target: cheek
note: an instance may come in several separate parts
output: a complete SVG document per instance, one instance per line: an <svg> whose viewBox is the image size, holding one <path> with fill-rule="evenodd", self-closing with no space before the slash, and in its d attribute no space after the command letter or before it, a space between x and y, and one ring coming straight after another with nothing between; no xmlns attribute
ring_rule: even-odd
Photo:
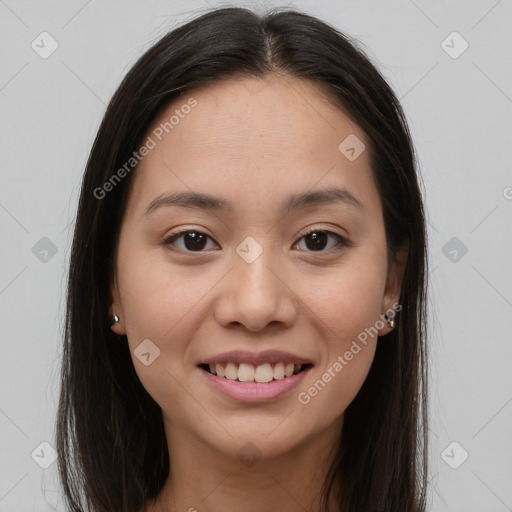
<svg viewBox="0 0 512 512"><path fill-rule="evenodd" d="M304 287L303 292L304 302L322 323L325 330L326 338L341 348L353 338L366 329L374 325L379 318L381 311L385 281L386 264L373 258L365 258L361 255L355 255L347 264L323 276L302 280Z"/></svg>
<svg viewBox="0 0 512 512"><path fill-rule="evenodd" d="M310 378L297 393L297 400L304 414L303 418L309 418L313 425L314 430L325 428L343 415L347 408L357 395L368 375L374 357L376 344L372 342L365 345L356 341L346 350L340 349L332 353L328 361L315 371L314 377Z"/></svg>
<svg viewBox="0 0 512 512"><path fill-rule="evenodd" d="M134 249L119 262L119 283L122 294L122 306L126 321L127 337L134 368L143 386L163 410L174 411L177 417L184 414L195 415L197 421L201 421L201 407L195 407L188 394L183 392L188 375L184 365L190 340L199 327L194 313L199 306L204 293L213 286L200 279L195 279L191 267L187 270L174 268L161 256L157 258L148 253L143 254ZM145 365L144 357L138 357L148 351L150 364ZM140 345L144 340L150 340L152 344ZM148 347L144 352L138 348L143 346Z"/></svg>
<svg viewBox="0 0 512 512"><path fill-rule="evenodd" d="M326 427L341 416L360 390L369 372L375 353L377 337L371 329L378 318L380 304L378 290L371 287L363 287L361 281L353 284L345 279L342 283L334 280L330 282L331 288L325 289L312 298L308 305L315 312L320 311L321 321L318 328L322 330L321 359L297 394L297 401L303 406L308 418L314 419L314 429Z"/></svg>
<svg viewBox="0 0 512 512"><path fill-rule="evenodd" d="M305 407L309 414L327 425L342 414L358 393L367 376L374 357L377 341L376 328L381 327L377 322L380 318L386 267L385 260L380 260L373 255L367 258L357 257L358 264L349 264L332 273L328 279L317 281L314 291L308 292L305 303L318 320L317 325L322 331L323 346L320 365L298 392L297 401Z"/></svg>
<svg viewBox="0 0 512 512"><path fill-rule="evenodd" d="M133 342L147 338L158 340L159 345L170 339L180 339L176 334L183 324L190 323L194 316L189 314L198 304L207 286L202 279L195 279L193 268L173 267L158 250L151 252L145 252L134 249L128 255L119 265L119 279L123 302L123 309L126 319L126 328L128 336Z"/></svg>

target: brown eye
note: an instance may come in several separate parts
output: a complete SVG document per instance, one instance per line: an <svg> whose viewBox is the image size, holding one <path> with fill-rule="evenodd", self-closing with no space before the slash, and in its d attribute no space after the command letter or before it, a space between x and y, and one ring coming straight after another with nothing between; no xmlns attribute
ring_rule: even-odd
<svg viewBox="0 0 512 512"><path fill-rule="evenodd" d="M194 230L184 230L172 235L163 241L164 245L174 245L175 241L181 238L183 241L183 246L179 249L185 252L200 252L204 249L207 244L207 241L210 237L204 233Z"/></svg>
<svg viewBox="0 0 512 512"><path fill-rule="evenodd" d="M334 248L341 249L350 245L348 240L340 235L330 231L317 229L311 229L309 232L302 236L301 240L304 239L308 252L329 252L329 250ZM338 241L326 250L324 250L329 243L329 238L333 238Z"/></svg>
<svg viewBox="0 0 512 512"><path fill-rule="evenodd" d="M306 241L306 245L308 249L315 250L322 250L328 242L329 236L326 232L313 232L304 237ZM310 241L311 245L308 243Z"/></svg>
<svg viewBox="0 0 512 512"><path fill-rule="evenodd" d="M331 231L316 229L311 229L309 232L302 236L300 240L305 239L306 252L314 252L321 253L330 252L331 249L340 250L351 245L347 239ZM207 234L194 230L183 230L166 238L163 243L166 246L171 246L176 247L176 242L181 239L183 243L176 250L183 252L204 252L207 245L208 239L213 240ZM330 239L335 241L328 248Z"/></svg>

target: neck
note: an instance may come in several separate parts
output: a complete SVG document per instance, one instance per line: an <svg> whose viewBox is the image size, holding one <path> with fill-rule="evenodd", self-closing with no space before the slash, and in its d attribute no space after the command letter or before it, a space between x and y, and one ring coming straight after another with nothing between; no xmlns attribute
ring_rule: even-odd
<svg viewBox="0 0 512 512"><path fill-rule="evenodd" d="M320 510L322 488L339 441L343 418L339 419L317 435L288 452L267 457L263 451L272 454L276 447L271 448L270 437L251 443L231 439L231 453L218 449L193 436L186 430L173 423L172 428L164 413L165 428L170 458L170 474L157 499L146 507L142 512L205 512L221 510L225 512L259 512L273 510L284 512L303 512L307 510ZM332 498L328 510L336 510L336 504ZM261 453L257 446L262 448Z"/></svg>

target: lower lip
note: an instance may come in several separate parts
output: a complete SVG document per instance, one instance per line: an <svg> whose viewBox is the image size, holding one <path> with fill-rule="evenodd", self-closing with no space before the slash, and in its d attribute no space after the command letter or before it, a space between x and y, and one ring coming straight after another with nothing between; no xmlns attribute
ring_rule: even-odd
<svg viewBox="0 0 512 512"><path fill-rule="evenodd" d="M273 380L267 383L243 382L230 380L226 378L216 376L201 368L199 368L211 384L217 389L229 397L237 401L249 403L264 402L276 399L282 396L297 386L304 378L311 368L311 367L291 376L278 380Z"/></svg>

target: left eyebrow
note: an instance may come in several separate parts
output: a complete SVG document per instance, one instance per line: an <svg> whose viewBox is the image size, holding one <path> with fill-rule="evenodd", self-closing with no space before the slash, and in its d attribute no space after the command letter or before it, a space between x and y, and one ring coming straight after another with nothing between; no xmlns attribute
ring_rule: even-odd
<svg viewBox="0 0 512 512"><path fill-rule="evenodd" d="M143 214L145 217L161 207L177 207L193 209L201 209L207 211L222 211L233 214L234 208L232 203L222 198L203 193L199 193L187 191L185 192L179 192L167 195L161 195L157 197L148 205ZM287 214L292 211L301 210L311 206L336 204L337 203L344 203L352 206L364 213L365 213L365 208L361 201L359 200L345 188L331 188L333 187L296 194L288 197L281 205L281 214Z"/></svg>
<svg viewBox="0 0 512 512"><path fill-rule="evenodd" d="M296 210L304 209L310 206L325 205L344 203L354 207L364 213L365 209L364 204L345 188L335 188L331 187L329 188L306 192L301 194L293 195L286 199L282 206L282 213L286 214Z"/></svg>

